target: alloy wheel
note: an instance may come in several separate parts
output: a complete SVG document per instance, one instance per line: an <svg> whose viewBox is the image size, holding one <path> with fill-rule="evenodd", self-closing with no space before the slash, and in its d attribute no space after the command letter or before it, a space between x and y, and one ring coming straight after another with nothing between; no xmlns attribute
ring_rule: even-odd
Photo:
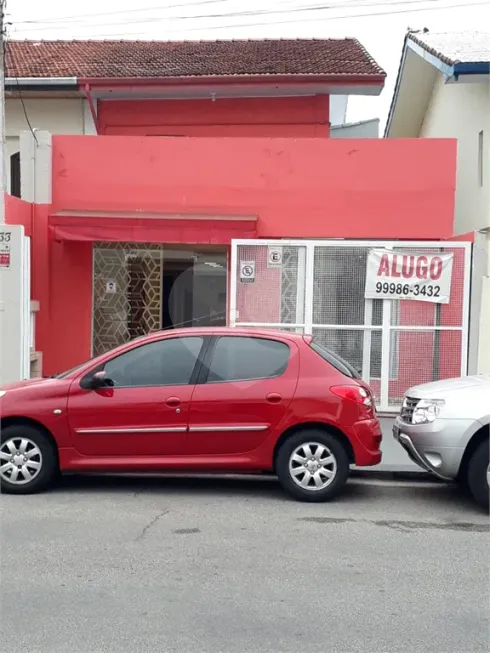
<svg viewBox="0 0 490 653"><path fill-rule="evenodd" d="M289 464L289 470L291 477L296 484L303 489L314 492L322 490L329 486L334 480L337 473L337 461L331 450L326 445L316 442L310 442L302 444L295 448L290 457Z"/></svg>
<svg viewBox="0 0 490 653"><path fill-rule="evenodd" d="M0 477L7 482L14 485L24 485L31 482L38 475L41 470L43 460L41 451L37 444L28 438L15 437L2 442L0 449Z"/></svg>

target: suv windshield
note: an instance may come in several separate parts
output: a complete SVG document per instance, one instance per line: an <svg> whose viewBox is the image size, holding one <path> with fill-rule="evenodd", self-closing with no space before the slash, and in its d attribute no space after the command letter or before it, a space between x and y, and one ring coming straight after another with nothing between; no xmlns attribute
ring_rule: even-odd
<svg viewBox="0 0 490 653"><path fill-rule="evenodd" d="M357 370L341 357L323 346L313 341L310 343L310 347L320 356L337 370L349 378L360 379L361 377Z"/></svg>

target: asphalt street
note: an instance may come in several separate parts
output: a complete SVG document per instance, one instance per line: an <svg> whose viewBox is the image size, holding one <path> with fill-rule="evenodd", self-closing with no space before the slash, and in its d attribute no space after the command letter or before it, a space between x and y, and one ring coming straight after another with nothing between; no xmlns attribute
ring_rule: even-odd
<svg viewBox="0 0 490 653"><path fill-rule="evenodd" d="M1 650L10 653L294 653L313 650L322 653L485 653L489 651L489 519L454 487L424 482L351 481L344 495L336 503L312 505L287 500L274 479L66 478L60 488L42 495L22 497L1 496Z"/></svg>

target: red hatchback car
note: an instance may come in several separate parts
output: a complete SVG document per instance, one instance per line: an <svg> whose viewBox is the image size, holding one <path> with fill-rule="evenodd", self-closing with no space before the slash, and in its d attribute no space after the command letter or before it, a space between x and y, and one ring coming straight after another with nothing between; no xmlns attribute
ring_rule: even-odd
<svg viewBox="0 0 490 653"><path fill-rule="evenodd" d="M45 490L61 472L153 472L157 471L254 473L275 471L284 489L297 500L322 501L332 498L346 483L350 464L367 467L381 462L381 432L371 391L347 362L315 343L311 337L293 333L234 328L192 328L155 333L133 341L62 374L46 379L32 379L0 388L1 439L0 450L0 480L3 493L27 494Z"/></svg>

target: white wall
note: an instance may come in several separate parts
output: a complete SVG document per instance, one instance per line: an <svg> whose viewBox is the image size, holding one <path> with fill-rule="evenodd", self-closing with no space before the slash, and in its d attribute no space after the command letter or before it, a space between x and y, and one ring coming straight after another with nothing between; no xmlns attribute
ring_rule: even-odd
<svg viewBox="0 0 490 653"><path fill-rule="evenodd" d="M461 234L490 227L490 83L473 83L460 80L458 83L445 84L442 74L439 73L421 129L420 137L446 137L458 139L457 178L455 217L454 234ZM478 135L483 129L484 135L484 176L483 187L479 184L478 145Z"/></svg>
<svg viewBox="0 0 490 653"><path fill-rule="evenodd" d="M95 133L94 125L87 102L84 98L44 98L38 99L24 98L25 111L20 99L12 98L7 98L5 103L6 157L6 167L7 189L10 190L10 156L19 150L19 139L21 131L30 130L26 115L27 114L32 129L47 131L53 134L91 134Z"/></svg>
<svg viewBox="0 0 490 653"><path fill-rule="evenodd" d="M341 125L332 126L330 130L330 138L334 139L341 138L350 138L354 139L365 138L379 138L379 119L373 119L371 120L363 121L355 123L345 123Z"/></svg>
<svg viewBox="0 0 490 653"><path fill-rule="evenodd" d="M331 125L340 125L344 123L346 119L347 108L348 102L348 95L330 95L329 100L329 120Z"/></svg>
<svg viewBox="0 0 490 653"><path fill-rule="evenodd" d="M490 373L490 279L488 275L490 270L490 167L490 80L482 82L466 81L462 78L457 83L445 84L442 74L439 74L432 95L420 132L420 137L456 137L458 141L456 198L454 232L457 235L475 231L486 231L488 264L486 273L482 279L478 350L478 372ZM480 183L479 166L479 134L483 130L483 184Z"/></svg>
<svg viewBox="0 0 490 653"><path fill-rule="evenodd" d="M487 269L482 281L481 304L481 308L479 324L480 329L479 334L478 361L478 372L483 373L490 373L490 275L490 230L486 232L487 249Z"/></svg>
<svg viewBox="0 0 490 653"><path fill-rule="evenodd" d="M9 256L9 262L0 269L0 384L5 384L29 378L30 354L30 248L29 239L25 237L23 225L3 225L0 230L3 254Z"/></svg>

